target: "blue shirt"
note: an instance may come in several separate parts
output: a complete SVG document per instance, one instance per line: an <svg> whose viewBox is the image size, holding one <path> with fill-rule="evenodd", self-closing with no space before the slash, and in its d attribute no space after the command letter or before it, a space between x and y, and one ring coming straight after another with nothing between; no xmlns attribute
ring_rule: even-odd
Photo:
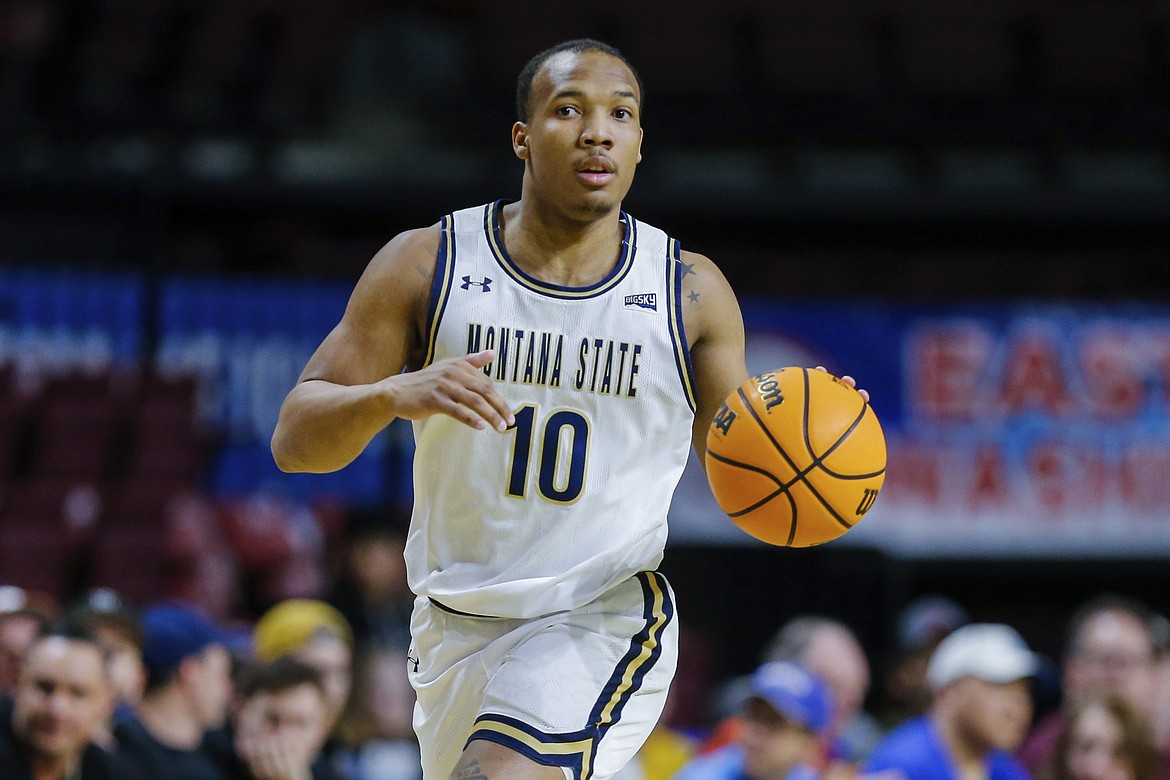
<svg viewBox="0 0 1170 780"><path fill-rule="evenodd" d="M863 775L891 769L900 770L908 780L958 780L959 776L949 752L933 723L927 716L910 721L894 731L878 744L861 769ZM991 751L985 759L989 780L1029 780L1029 775L1024 767L1009 753L1002 751Z"/></svg>
<svg viewBox="0 0 1170 780"><path fill-rule="evenodd" d="M730 745L709 753L695 757L682 767L670 780L753 780L746 772L744 767L745 761L742 748L737 745ZM785 780L818 780L818 775L811 767L799 765L790 770Z"/></svg>

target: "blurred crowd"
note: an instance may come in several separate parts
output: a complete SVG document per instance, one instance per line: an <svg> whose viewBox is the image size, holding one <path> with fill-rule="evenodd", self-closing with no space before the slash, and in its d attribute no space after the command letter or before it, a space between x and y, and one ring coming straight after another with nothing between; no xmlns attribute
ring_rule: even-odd
<svg viewBox="0 0 1170 780"><path fill-rule="evenodd" d="M178 598L134 604L110 588L94 588L63 606L47 594L11 585L0 586L0 768L3 778L254 778L258 780L345 778L420 778L419 751L410 729L414 697L406 675L412 595L407 591L402 556L405 530L386 514L373 524L368 514L354 511L348 519L345 576L332 579L322 598L286 598L276 601L253 621L212 615L195 600Z"/></svg>
<svg viewBox="0 0 1170 780"><path fill-rule="evenodd" d="M280 599L252 621L218 619L182 598L134 605L112 589L96 587L65 606L34 590L0 585L0 778L52 778L322 780L416 780L421 777L419 749L411 730L414 695L408 682L410 595L401 559L406 529L392 517L357 510L346 518L346 571L320 597ZM1170 621L1131 598L1105 593L1080 606L1070 619L1060 659L1036 654L1012 625L973 621L961 604L937 594L908 603L892 629L897 643L881 661L871 660L850 625L825 615L801 614L780 625L749 674L695 684L702 642L684 641L677 682L655 732L616 780L899 780L1023 780L1164 780L1170 777Z"/></svg>

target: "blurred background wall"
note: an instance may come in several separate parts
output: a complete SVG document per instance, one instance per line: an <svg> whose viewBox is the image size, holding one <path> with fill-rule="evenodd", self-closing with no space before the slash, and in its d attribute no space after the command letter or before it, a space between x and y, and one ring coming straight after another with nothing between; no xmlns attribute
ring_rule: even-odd
<svg viewBox="0 0 1170 780"><path fill-rule="evenodd" d="M330 577L328 550L349 508L408 504L410 432L394 424L353 467L330 477L280 476L266 449L278 406L312 349L341 315L348 291L371 255L399 230L433 223L451 209L519 195L520 167L508 149L515 76L531 54L566 37L598 36L626 52L645 80L645 159L625 208L718 262L744 302L752 369L818 360L869 387L891 443L890 482L865 524L829 547L792 552L753 545L717 512L694 468L684 480L666 566L691 623L706 634L728 672L750 667L764 638L789 615L816 610L848 619L878 657L893 641L893 615L916 595L940 591L960 601L975 618L1013 622L1038 649L1056 655L1068 610L1099 590L1123 591L1170 612L1170 147L1170 1L1156 0L686 0L576 4L535 0L9 0L0 7L0 364L6 401L0 407L0 579L67 595L93 583L110 583L141 599L170 589L245 614L289 594L320 592Z"/></svg>

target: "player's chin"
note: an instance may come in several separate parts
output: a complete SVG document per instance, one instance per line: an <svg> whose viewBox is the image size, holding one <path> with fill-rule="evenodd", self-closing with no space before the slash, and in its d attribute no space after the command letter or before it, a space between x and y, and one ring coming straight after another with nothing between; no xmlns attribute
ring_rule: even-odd
<svg viewBox="0 0 1170 780"><path fill-rule="evenodd" d="M583 216L592 217L606 216L619 209L622 201L621 194L607 189L597 189L592 191L584 193L583 197L579 198L575 204L575 210Z"/></svg>

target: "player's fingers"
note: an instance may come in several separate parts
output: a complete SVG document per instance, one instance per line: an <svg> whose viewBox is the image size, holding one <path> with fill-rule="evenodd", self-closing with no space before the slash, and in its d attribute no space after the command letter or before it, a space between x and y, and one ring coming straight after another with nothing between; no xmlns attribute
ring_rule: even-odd
<svg viewBox="0 0 1170 780"><path fill-rule="evenodd" d="M504 431L514 423L514 418L507 404L490 384L486 387L474 387L468 388L456 398L458 402L473 413L474 417L484 424L475 426L481 429L489 425L499 431Z"/></svg>
<svg viewBox="0 0 1170 780"><path fill-rule="evenodd" d="M464 396L458 399L470 407L493 428L500 431L505 430L515 422L509 405L496 390L494 382L477 369L494 358L494 350L486 350L470 356L468 362L475 367L485 356L489 358L474 370L473 376L469 377L464 385L471 394L479 397ZM480 403L480 399L485 403Z"/></svg>
<svg viewBox="0 0 1170 780"><path fill-rule="evenodd" d="M870 398L869 394L867 391L856 386L856 381L852 376L846 375L841 377L840 376L841 381L857 390L857 391L868 404Z"/></svg>
<svg viewBox="0 0 1170 780"><path fill-rule="evenodd" d="M467 355L465 359L469 362L476 368L481 368L494 360L496 356L495 349L489 349Z"/></svg>

